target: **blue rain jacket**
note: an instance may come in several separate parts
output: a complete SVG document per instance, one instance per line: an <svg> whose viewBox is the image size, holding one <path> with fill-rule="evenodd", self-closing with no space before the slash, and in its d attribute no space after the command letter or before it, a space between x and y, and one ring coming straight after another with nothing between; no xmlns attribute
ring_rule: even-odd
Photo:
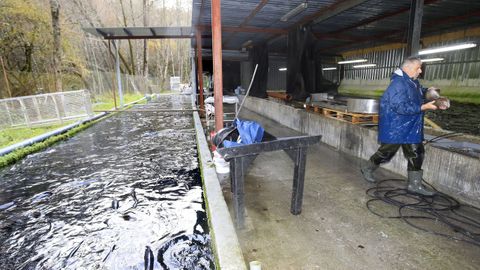
<svg viewBox="0 0 480 270"><path fill-rule="evenodd" d="M423 119L424 114L421 110L421 106L424 102L424 98L427 88L423 88L417 80L413 80L405 73L399 69L393 73L390 84L382 96L380 102L379 131L378 139L381 143L398 144L415 144L420 143L424 140L423 133L423 128L424 124Z"/></svg>

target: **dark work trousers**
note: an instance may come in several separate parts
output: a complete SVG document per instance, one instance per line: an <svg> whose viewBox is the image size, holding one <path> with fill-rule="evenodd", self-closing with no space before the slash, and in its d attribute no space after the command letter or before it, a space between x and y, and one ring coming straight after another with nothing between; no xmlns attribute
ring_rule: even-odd
<svg viewBox="0 0 480 270"><path fill-rule="evenodd" d="M377 165L388 162L391 160L401 146L404 155L408 161L408 171L420 171L421 169L424 158L424 147L422 143L416 144L385 144L383 142L375 154L371 156L370 161Z"/></svg>

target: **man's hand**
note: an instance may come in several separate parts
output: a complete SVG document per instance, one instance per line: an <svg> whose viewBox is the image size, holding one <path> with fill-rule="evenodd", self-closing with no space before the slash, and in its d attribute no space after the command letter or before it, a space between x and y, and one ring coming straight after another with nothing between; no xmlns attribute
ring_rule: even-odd
<svg viewBox="0 0 480 270"><path fill-rule="evenodd" d="M426 103L421 106L421 110L423 111L430 110L436 110L437 108L438 107L434 104L435 102L436 101L433 101Z"/></svg>

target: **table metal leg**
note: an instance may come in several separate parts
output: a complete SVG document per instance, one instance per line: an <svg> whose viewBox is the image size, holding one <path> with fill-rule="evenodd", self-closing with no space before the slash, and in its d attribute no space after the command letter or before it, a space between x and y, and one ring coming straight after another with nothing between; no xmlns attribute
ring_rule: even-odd
<svg viewBox="0 0 480 270"><path fill-rule="evenodd" d="M291 214L297 215L301 213L304 187L305 170L307 147L300 147L302 148L297 148L296 153L294 174L293 181L292 193L291 208Z"/></svg>
<svg viewBox="0 0 480 270"><path fill-rule="evenodd" d="M231 162L233 162L234 173L232 174L233 178L232 181L234 189L233 194L234 214L237 228L244 228L244 206L245 208L244 201L244 168L243 164L245 160L242 156L238 158L234 158Z"/></svg>

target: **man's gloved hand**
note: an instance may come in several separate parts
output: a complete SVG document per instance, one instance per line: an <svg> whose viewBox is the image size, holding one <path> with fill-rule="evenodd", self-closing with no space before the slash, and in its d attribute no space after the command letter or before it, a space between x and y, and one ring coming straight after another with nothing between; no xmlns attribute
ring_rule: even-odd
<svg viewBox="0 0 480 270"><path fill-rule="evenodd" d="M435 100L438 98L440 98L440 89L436 87L430 87L427 89L426 96L426 100L430 101Z"/></svg>

